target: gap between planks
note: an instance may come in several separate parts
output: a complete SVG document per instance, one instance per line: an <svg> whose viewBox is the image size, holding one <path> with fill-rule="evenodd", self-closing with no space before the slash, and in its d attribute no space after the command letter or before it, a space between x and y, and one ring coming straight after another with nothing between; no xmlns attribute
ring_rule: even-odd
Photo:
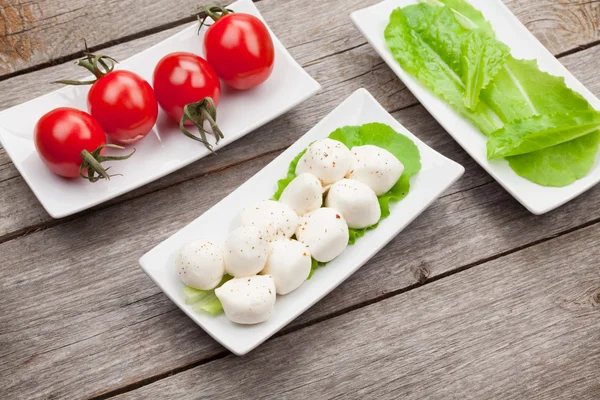
<svg viewBox="0 0 600 400"><path fill-rule="evenodd" d="M275 338L290 334L345 314L403 294L414 289L422 287L448 277L496 260L569 234L595 225L600 222L600 217L580 225L511 249L493 255L439 274L429 279L426 272L422 274L423 279L416 283L341 309L287 329L285 328L268 339L269 341ZM229 356L229 351L224 350L214 355L161 373L92 397L89 400L103 400L116 397L154 383L161 380ZM596 294L600 299L600 291ZM491 183L489 182L477 187Z"/></svg>

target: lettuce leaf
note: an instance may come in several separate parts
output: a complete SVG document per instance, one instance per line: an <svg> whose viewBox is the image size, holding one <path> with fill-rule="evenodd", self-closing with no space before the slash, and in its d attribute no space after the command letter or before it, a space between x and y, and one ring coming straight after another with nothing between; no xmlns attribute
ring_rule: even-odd
<svg viewBox="0 0 600 400"><path fill-rule="evenodd" d="M587 137L595 132L595 121L599 115L582 96L566 86L564 79L541 71L534 60L518 60L509 55L508 48L496 39L493 30L481 13L464 0L426 0L421 3L394 10L384 33L389 50L403 68L434 93L446 101L460 114L489 136L488 153L489 158L510 157L509 163L516 173L534 182L549 186L565 186L584 175L591 168L598 147L593 137ZM586 144L593 147L584 151Z"/></svg>
<svg viewBox="0 0 600 400"><path fill-rule="evenodd" d="M583 111L570 114L538 115L509 124L491 135L487 144L487 155L489 159L498 158L534 152L576 139L596 131L600 129L600 113L593 111Z"/></svg>
<svg viewBox="0 0 600 400"><path fill-rule="evenodd" d="M222 312L222 306L213 289L209 290L204 290L196 289L187 285L183 290L186 304L191 305L193 310L198 313L205 312L213 315ZM233 278L232 276L225 274L221 281L216 287L221 287L224 283Z"/></svg>
<svg viewBox="0 0 600 400"><path fill-rule="evenodd" d="M463 26L469 29L473 29L477 28L480 29L490 37L495 37L495 33L490 23L485 18L482 13L468 2L464 0L433 0L441 6L446 6L452 10L458 22Z"/></svg>
<svg viewBox="0 0 600 400"><path fill-rule="evenodd" d="M598 131L568 142L531 153L507 157L510 166L519 176L541 185L555 187L563 187L585 176L594 165L600 141L600 132Z"/></svg>
<svg viewBox="0 0 600 400"><path fill-rule="evenodd" d="M510 51L508 47L502 43L490 37L478 29L468 33L462 42L460 55L462 80L465 86L465 92L463 98L464 104L469 110L474 111L478 105L481 92L496 76L505 63Z"/></svg>
<svg viewBox="0 0 600 400"><path fill-rule="evenodd" d="M559 114L564 114L576 111L588 111L593 110L583 97L566 86L564 78L551 75L545 72L540 71L535 60L518 60L510 56L495 78L481 94L481 101L486 103L498 116L503 122L508 123L536 115Z"/></svg>
<svg viewBox="0 0 600 400"><path fill-rule="evenodd" d="M435 49L437 41L431 44L426 41L427 34L422 35L412 29L402 8L397 8L392 12L389 23L384 32L386 41L391 52L403 69L415 76L426 87L449 103L455 110L468 119L483 132L488 134L502 127L503 123L489 107L483 102L479 102L473 111L464 105L465 87L459 74L456 69L461 60L450 64L445 60L446 56L438 54ZM456 20L444 19L448 35L458 34L464 30ZM416 8L416 6L408 6L410 16L417 14L411 14L411 7ZM421 8L432 7L425 4L420 4ZM445 16L452 15L446 9ZM436 26L437 22L429 24Z"/></svg>

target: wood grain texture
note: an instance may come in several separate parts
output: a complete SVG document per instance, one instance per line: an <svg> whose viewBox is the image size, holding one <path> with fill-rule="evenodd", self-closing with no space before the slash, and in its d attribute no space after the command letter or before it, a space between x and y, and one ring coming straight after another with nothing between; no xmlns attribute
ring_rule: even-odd
<svg viewBox="0 0 600 400"><path fill-rule="evenodd" d="M257 156L286 148L357 88L366 87L390 112L417 104L414 97L368 45L362 45L337 54L340 40L346 37L349 46L359 41L360 35L353 27L344 25L344 29L340 28L327 37L330 42L318 40L305 46L294 47L290 50L293 56L305 59L305 69L323 85L323 92L281 117L221 151L218 157L210 157L113 201L107 204L117 204L127 199L141 196L155 190L182 182ZM0 148L0 237L12 237L32 229L57 223L48 216L10 162L4 150ZM7 92L6 101L0 100L0 108L10 106L51 89L52 85L46 82L68 76L76 67L69 63L63 65L0 82L0 92ZM595 94L600 94L600 80L596 79L595 67L600 53L599 46L560 59L565 66ZM119 57L126 57L172 34L173 30L133 42L116 46L111 53ZM306 16L301 14L289 17L293 26L305 24ZM406 119L407 127L419 136L420 122ZM443 147L433 147L449 157L461 157L457 161L466 162L464 157L446 153ZM316 58L315 54L322 54L332 52L330 56ZM270 0L264 0L259 4L260 8ZM312 46L313 52L307 51L306 46ZM330 51L328 43L335 48Z"/></svg>
<svg viewBox="0 0 600 400"><path fill-rule="evenodd" d="M119 397L127 399L159 398L164 399L225 398L298 399L327 398L361 399L426 398L462 399L597 399L600 392L600 358L598 321L600 317L600 306L594 295L600 288L600 267L596 261L600 256L597 238L600 234L600 226L596 225L454 275L439 281L274 340L244 357L229 356L159 381Z"/></svg>
<svg viewBox="0 0 600 400"><path fill-rule="evenodd" d="M24 2L9 0L0 0L0 76L48 62L80 52L84 37L91 46L106 47L106 44L127 40L186 21L198 10L198 2L191 0L179 0L175 3L164 0L157 1L147 0L110 0L103 2L91 2L84 0L72 0L68 2L56 0L35 0ZM537 0L532 2L525 0L505 0L508 6L551 51L558 54L600 39L598 31L600 12L600 6L594 1ZM352 4L344 4L343 12L331 2L295 0L286 2L295 5L295 13L309 14L309 19L318 19L323 11L331 10L346 16L352 11L366 6L375 1L363 2L356 7ZM275 20L284 25L287 15L276 9L282 4L273 0L262 0L268 2L263 8L279 14ZM339 29L336 24L326 25L326 31ZM300 29L289 23L288 28L291 32ZM323 33L316 24L313 28L318 33ZM309 32L299 30L304 38ZM217 1L223 5L228 1Z"/></svg>

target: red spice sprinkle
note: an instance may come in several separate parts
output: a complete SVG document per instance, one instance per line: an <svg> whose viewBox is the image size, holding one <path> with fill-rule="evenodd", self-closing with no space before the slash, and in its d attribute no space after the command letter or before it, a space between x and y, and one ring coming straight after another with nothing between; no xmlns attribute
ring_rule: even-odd
<svg viewBox="0 0 600 400"><path fill-rule="evenodd" d="M336 219L340 219L341 218L339 214L336 214Z"/></svg>
<svg viewBox="0 0 600 400"><path fill-rule="evenodd" d="M303 256L307 256L307 253L305 252L304 251Z"/></svg>

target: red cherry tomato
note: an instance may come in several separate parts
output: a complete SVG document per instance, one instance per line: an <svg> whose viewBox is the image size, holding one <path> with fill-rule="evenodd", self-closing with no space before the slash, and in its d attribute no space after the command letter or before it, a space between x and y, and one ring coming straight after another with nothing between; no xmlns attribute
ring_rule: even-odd
<svg viewBox="0 0 600 400"><path fill-rule="evenodd" d="M274 62L274 49L273 42L265 25L253 15L240 13L231 13L227 10L218 8L220 13L208 13L212 18L217 20L208 28L204 37L204 46L206 59L224 83L236 89L243 90L257 86L266 80L272 73Z"/></svg>
<svg viewBox="0 0 600 400"><path fill-rule="evenodd" d="M42 116L35 126L34 134L35 146L45 165L53 172L58 175L69 178L80 176L80 168L82 161L81 153L84 149L91 153L106 144L106 138L103 130L99 123L90 115L82 111L76 109L63 107L55 109Z"/></svg>
<svg viewBox="0 0 600 400"><path fill-rule="evenodd" d="M160 60L154 69L153 82L154 89L159 104L171 119L180 122L184 113L184 106L199 102L206 98L211 98L216 108L220 98L221 89L218 77L207 61L194 54L185 52L176 52L167 55ZM190 120L185 123L190 124Z"/></svg>
<svg viewBox="0 0 600 400"><path fill-rule="evenodd" d="M124 156L104 156L105 148L109 147L122 149L121 146L106 144L106 138L102 126L89 114L73 108L62 107L52 110L41 117L34 128L34 140L37 151L45 165L56 174L68 178L72 178L81 176L93 182L103 178L108 180L110 177L101 163L105 161L127 159L134 153Z"/></svg>
<svg viewBox="0 0 600 400"><path fill-rule="evenodd" d="M116 142L126 144L136 142L148 134L157 120L158 110L157 102L152 86L137 74L124 70L117 70L100 77L91 87L87 99L88 109L91 115L99 122L107 136Z"/></svg>

